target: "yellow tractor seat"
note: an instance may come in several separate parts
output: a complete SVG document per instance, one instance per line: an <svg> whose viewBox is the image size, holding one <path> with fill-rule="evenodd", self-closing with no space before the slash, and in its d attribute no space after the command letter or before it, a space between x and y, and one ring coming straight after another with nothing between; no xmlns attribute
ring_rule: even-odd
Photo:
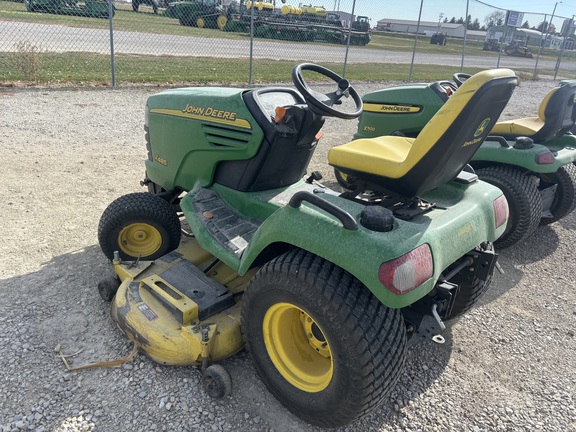
<svg viewBox="0 0 576 432"><path fill-rule="evenodd" d="M430 120L416 138L385 136L369 139L360 139L331 149L328 155L329 163L340 171L370 185L370 187L408 197L415 197L426 191L431 190L455 178L467 164L493 127L510 98L518 80L513 71L506 69L495 69L481 72L468 79Z"/></svg>
<svg viewBox="0 0 576 432"><path fill-rule="evenodd" d="M500 122L497 122L490 135L499 135L509 139L513 139L519 136L523 136L530 137L534 142L539 143L560 137L568 132L574 125L576 121L576 107L575 103L576 91L576 80L565 83L560 87L553 88L544 98L539 107L537 117L524 118Z"/></svg>

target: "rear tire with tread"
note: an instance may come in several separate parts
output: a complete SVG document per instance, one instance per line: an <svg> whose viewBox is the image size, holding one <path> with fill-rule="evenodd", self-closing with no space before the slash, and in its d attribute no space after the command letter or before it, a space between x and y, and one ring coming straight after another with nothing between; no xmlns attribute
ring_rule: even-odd
<svg viewBox="0 0 576 432"><path fill-rule="evenodd" d="M539 192L533 180L525 173L515 168L507 166L493 166L476 170L476 172L480 179L489 183L501 189L507 199L510 211L509 218L505 231L499 239L494 242L499 248L504 248L509 247L531 235L538 228L542 213L542 200Z"/></svg>
<svg viewBox="0 0 576 432"><path fill-rule="evenodd" d="M324 427L335 427L347 424L375 408L386 396L397 381L405 360L406 328L400 310L387 308L357 279L341 268L317 256L297 248L274 259L261 268L252 280L243 298L241 321L247 347L259 375L271 393L292 412L309 423ZM286 345L287 353L298 340L303 341L302 349L310 351L306 361L297 364L305 381L308 372L315 374L307 364L316 363L319 354L306 346L307 337L313 339L313 335L298 327L298 319L291 319L295 326L286 332L284 325L278 325L278 334L265 334L264 326L268 324L270 313L282 307L301 316L302 322L311 322L316 325L328 346L325 358L331 359L329 378L311 390L302 389L296 384L290 382L285 372L281 372L272 359L274 355L288 365L293 359L279 350L270 355L271 344Z"/></svg>

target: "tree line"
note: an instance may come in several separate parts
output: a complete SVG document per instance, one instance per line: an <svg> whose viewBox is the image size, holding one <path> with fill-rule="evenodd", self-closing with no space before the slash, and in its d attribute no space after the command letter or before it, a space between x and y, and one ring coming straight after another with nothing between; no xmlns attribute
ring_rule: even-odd
<svg viewBox="0 0 576 432"><path fill-rule="evenodd" d="M466 22L462 17L459 18L453 17L449 20L448 17L444 18L444 23L449 23L466 24L468 30L486 30L491 27L504 25L506 15L505 11L496 10L484 17L484 24L481 24L478 18L472 19L472 15L468 15ZM552 34L556 33L556 29L554 25L546 21L542 21L536 26L531 26L527 20L520 26L523 28L537 30L543 32L547 31Z"/></svg>

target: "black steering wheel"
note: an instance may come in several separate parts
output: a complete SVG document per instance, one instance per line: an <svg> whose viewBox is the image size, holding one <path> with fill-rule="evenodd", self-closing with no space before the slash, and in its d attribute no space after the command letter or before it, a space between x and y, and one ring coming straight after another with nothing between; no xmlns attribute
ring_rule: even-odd
<svg viewBox="0 0 576 432"><path fill-rule="evenodd" d="M456 73L453 75L453 79L457 86L458 87L460 87L463 83L464 82L472 76L470 74L462 73Z"/></svg>
<svg viewBox="0 0 576 432"><path fill-rule="evenodd" d="M344 119L351 119L356 118L362 113L363 105L361 98L354 88L350 85L349 81L343 78L334 72L328 69L318 65L309 63L305 63L295 66L292 72L292 79L295 86L302 95L313 112L319 115L336 117ZM302 74L304 70L312 71L331 79L338 84L335 92L325 94L312 90L305 81ZM333 106L340 104L340 99L344 96L351 96L355 104L355 111L346 111L337 109Z"/></svg>

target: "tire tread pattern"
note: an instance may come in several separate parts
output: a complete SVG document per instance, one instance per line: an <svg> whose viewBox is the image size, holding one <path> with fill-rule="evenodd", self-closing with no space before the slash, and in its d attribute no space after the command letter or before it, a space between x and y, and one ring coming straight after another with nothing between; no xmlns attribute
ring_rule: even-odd
<svg viewBox="0 0 576 432"><path fill-rule="evenodd" d="M503 190L510 207L510 215L508 223L512 221L516 221L515 226L505 232L499 239L494 242L499 248L507 248L531 235L537 228L540 222L542 211L542 200L539 192L533 180L526 174L515 168L507 166L492 166L486 168L478 169L476 172L480 179L496 186Z"/></svg>
<svg viewBox="0 0 576 432"><path fill-rule="evenodd" d="M320 415L315 411L302 412L302 407L283 397L265 375L259 372L261 377L271 392L286 406L293 412L313 424L324 427L333 427L346 424L365 414L377 406L389 392L398 379L404 363L406 338L405 333L405 325L399 310L391 309L382 304L360 281L344 270L330 262L303 250L295 249L267 263L255 276L250 285L257 289L247 289L243 302L242 323L244 328L245 318L251 312L245 309L251 302L251 296L262 295L261 290L270 282L282 284L282 280L295 277L310 286L314 286L318 291L314 290L321 304L330 306L338 316L338 320L346 331L346 342L357 355L356 363L360 366L361 376L354 380L350 392L355 396L348 399L347 403L333 412ZM300 281L291 279L293 285ZM249 338L246 347L251 347Z"/></svg>

